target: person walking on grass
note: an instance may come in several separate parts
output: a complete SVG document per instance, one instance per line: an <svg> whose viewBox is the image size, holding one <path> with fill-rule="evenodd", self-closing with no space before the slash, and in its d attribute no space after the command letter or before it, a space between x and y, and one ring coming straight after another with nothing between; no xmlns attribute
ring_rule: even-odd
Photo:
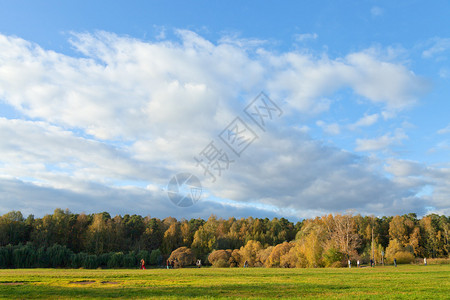
<svg viewBox="0 0 450 300"><path fill-rule="evenodd" d="M348 260L348 267L351 268L351 262L352 261Z"/></svg>
<svg viewBox="0 0 450 300"><path fill-rule="evenodd" d="M360 266L360 262L361 261L357 260L357 268L361 267Z"/></svg>
<svg viewBox="0 0 450 300"><path fill-rule="evenodd" d="M426 267L427 264L427 260L425 256L424 258L424 264Z"/></svg>
<svg viewBox="0 0 450 300"><path fill-rule="evenodd" d="M141 261L141 264L140 269L143 270L147 269L145 267L145 263L144 259L141 259L140 263Z"/></svg>
<svg viewBox="0 0 450 300"><path fill-rule="evenodd" d="M397 261L395 257L394 260L394 266L397 267Z"/></svg>

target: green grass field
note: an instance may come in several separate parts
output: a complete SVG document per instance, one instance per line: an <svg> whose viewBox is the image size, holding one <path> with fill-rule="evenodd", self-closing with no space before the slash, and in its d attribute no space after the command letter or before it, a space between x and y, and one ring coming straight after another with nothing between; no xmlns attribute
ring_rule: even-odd
<svg viewBox="0 0 450 300"><path fill-rule="evenodd" d="M253 298L356 298L360 299L383 298L429 299L431 298L450 299L450 265L417 266L413 265L404 265L396 268L392 267L327 269L229 268L220 269L208 268L195 269L191 268L168 270L164 269L136 270L26 269L18 269L0 270L0 298L6 298L88 298L187 298L191 297L206 298L226 298L230 297Z"/></svg>

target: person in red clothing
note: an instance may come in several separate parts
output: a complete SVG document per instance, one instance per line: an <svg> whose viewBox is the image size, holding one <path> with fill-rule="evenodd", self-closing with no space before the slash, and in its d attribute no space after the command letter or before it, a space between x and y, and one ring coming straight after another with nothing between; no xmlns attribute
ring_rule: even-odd
<svg viewBox="0 0 450 300"><path fill-rule="evenodd" d="M147 269L145 267L145 263L144 259L141 259L141 265L140 269L146 270L144 269Z"/></svg>

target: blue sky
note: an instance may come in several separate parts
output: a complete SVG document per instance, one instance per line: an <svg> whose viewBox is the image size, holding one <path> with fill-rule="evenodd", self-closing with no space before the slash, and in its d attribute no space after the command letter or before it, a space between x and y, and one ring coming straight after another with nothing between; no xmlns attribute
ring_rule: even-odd
<svg viewBox="0 0 450 300"><path fill-rule="evenodd" d="M240 216L268 217L283 216L294 219L350 210L363 214L386 215L415 212L421 215L431 212L450 214L450 117L450 63L448 59L450 52L450 4L446 1L268 1L129 1L0 1L0 214L14 209L37 215L49 213L56 207L68 208L75 212L136 213L161 217L208 217L212 212L221 217ZM251 125L243 110L262 90L282 109L283 115L268 122L266 131L253 128L258 137L238 158L220 141L219 134L238 116ZM202 199L192 207L178 208L169 201L166 191L169 179L179 172L190 172L199 178L205 190ZM213 181L194 160L212 140L235 161Z"/></svg>

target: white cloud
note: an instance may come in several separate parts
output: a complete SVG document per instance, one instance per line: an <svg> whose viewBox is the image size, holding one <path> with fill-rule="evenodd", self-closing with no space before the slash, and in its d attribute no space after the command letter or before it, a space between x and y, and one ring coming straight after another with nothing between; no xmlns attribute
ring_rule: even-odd
<svg viewBox="0 0 450 300"><path fill-rule="evenodd" d="M2 206L2 210L11 209L54 207L59 196L68 207L96 209L110 207L119 212L135 207L168 215L182 215L184 211L170 212L174 208L157 187L163 187L174 173L185 171L202 175L202 170L196 167L193 159L263 88L291 117L312 116L330 108L333 93L344 88L350 88L371 103L380 104L387 111L404 109L413 104L420 93L422 80L400 64L383 61L373 50L353 53L341 58L315 57L295 52L275 53L262 48L263 43L242 39L225 38L215 44L190 31L179 30L180 41L146 42L105 32L74 34L71 42L84 57L73 57L47 50L21 39L0 35L0 99L20 112L27 120L0 119L0 190L8 189L7 197L11 200ZM413 193L374 171L373 161L314 141L307 135L308 127L292 126L281 121L265 133L259 132L259 138L218 182L212 184L206 180L201 181L214 197L236 202L233 206L208 199L185 214L207 216L216 209L218 214L239 214L237 207L247 207L244 213L273 214L260 207L278 207L283 214L288 210L301 216L355 208L368 213L375 211L390 213L420 209ZM404 139L405 135L400 131L374 140L361 140L358 145L360 151L381 149ZM357 122L358 126L368 126L378 118L371 114ZM319 123L330 133L339 134L340 125ZM35 206L29 206L28 195L37 193ZM398 205L402 201L411 201L410 206Z"/></svg>
<svg viewBox="0 0 450 300"><path fill-rule="evenodd" d="M442 151L446 153L450 150L450 141L448 140L444 140L436 143L433 147L428 150L429 153L433 153L438 151Z"/></svg>
<svg viewBox="0 0 450 300"><path fill-rule="evenodd" d="M296 41L301 42L305 41L306 40L310 40L310 39L314 40L318 38L318 35L315 33L306 33L304 34L296 34L294 37Z"/></svg>
<svg viewBox="0 0 450 300"><path fill-rule="evenodd" d="M385 150L392 145L400 143L403 140L408 138L402 129L397 129L394 134L388 133L380 137L373 139L356 139L356 151L372 151Z"/></svg>
<svg viewBox="0 0 450 300"><path fill-rule="evenodd" d="M436 37L438 38L434 38L430 41L432 44L432 46L422 52L423 57L427 58L431 58L442 53L447 51L450 50L450 38L440 38Z"/></svg>
<svg viewBox="0 0 450 300"><path fill-rule="evenodd" d="M383 15L383 9L377 6L373 6L370 11L372 16L375 17L377 17Z"/></svg>
<svg viewBox="0 0 450 300"><path fill-rule="evenodd" d="M271 71L275 80L268 82L268 86L276 95L285 96L292 107L302 112L317 113L328 110L330 102L326 97L343 88L350 87L356 94L364 97L371 102L384 104L387 111L397 111L410 107L416 103L417 98L426 88L425 83L402 65L378 60L373 50L349 54L345 58L333 60L325 57L316 60L312 57L295 53L288 53L279 57L267 56L267 61L276 66L278 70Z"/></svg>
<svg viewBox="0 0 450 300"><path fill-rule="evenodd" d="M385 166L385 170L390 173L398 177L417 176L423 175L426 168L421 164L417 162L413 161L405 160L391 159L388 159L387 163L389 163Z"/></svg>
<svg viewBox="0 0 450 300"><path fill-rule="evenodd" d="M394 175L394 181L418 195L423 194L422 198L430 207L434 207L433 212L444 214L449 214L450 210L448 198L448 194L450 191L448 184L450 177L450 168L442 168L430 167L416 161L393 159L389 159L388 163L385 167L386 171Z"/></svg>
<svg viewBox="0 0 450 300"><path fill-rule="evenodd" d="M449 69L445 68L441 68L439 71L439 76L442 78L449 78L450 74L450 73Z"/></svg>
<svg viewBox="0 0 450 300"><path fill-rule="evenodd" d="M351 76L351 87L359 94L366 97L374 102L386 103L387 107L394 110L407 108L416 103L417 95L426 90L426 84L417 78L413 73L409 71L403 66L387 62L381 62L369 54L363 53L356 53L348 55L347 59L352 66L357 70Z"/></svg>
<svg viewBox="0 0 450 300"><path fill-rule="evenodd" d="M233 167L229 175L224 176L219 185L211 184L211 188L217 196L250 203L256 199L264 203L300 213L311 214L312 211L324 213L335 211L344 211L349 208L353 208L359 212L365 213L370 211L380 213L384 211L420 210L420 201L412 200L411 205L406 207L397 206L396 201L413 198L415 194L401 185L387 179L381 174L374 172L376 162L323 144L317 141L305 139L301 133L286 132L282 129L265 134L260 141L247 150L244 155ZM381 204L379 208L372 207L375 202Z"/></svg>
<svg viewBox="0 0 450 300"><path fill-rule="evenodd" d="M450 133L450 123L448 126L437 131L438 134L445 134Z"/></svg>
<svg viewBox="0 0 450 300"><path fill-rule="evenodd" d="M91 181L114 185L115 181L126 180L145 180L144 170L150 165L133 160L125 147L120 148L111 146L101 142L75 136L71 131L66 131L58 127L42 122L11 120L0 118L0 150L2 163L0 167L0 177L21 179L25 181L31 180L41 185L67 189L74 191L80 191L86 183Z"/></svg>
<svg viewBox="0 0 450 300"><path fill-rule="evenodd" d="M320 120L315 123L324 130L327 134L334 135L338 135L340 132L340 125L336 123L328 124L327 124L323 121Z"/></svg>
<svg viewBox="0 0 450 300"><path fill-rule="evenodd" d="M349 125L349 128L353 130L360 127L365 127L370 126L374 124L378 121L379 117L379 114L375 113L370 115L365 114L363 117L353 124Z"/></svg>

